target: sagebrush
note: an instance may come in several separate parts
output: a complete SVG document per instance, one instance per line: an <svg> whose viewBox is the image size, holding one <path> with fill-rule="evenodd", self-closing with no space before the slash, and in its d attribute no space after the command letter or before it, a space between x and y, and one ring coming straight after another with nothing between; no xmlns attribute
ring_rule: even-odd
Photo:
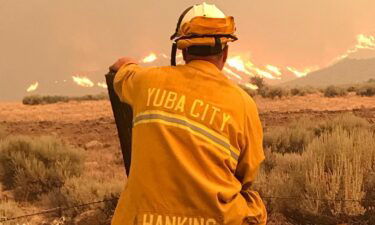
<svg viewBox="0 0 375 225"><path fill-rule="evenodd" d="M0 144L0 179L5 187L14 191L16 199L20 201L32 201L38 199L41 194L49 192L52 189L62 187L67 179L73 177L78 176L82 173L83 167L83 157L81 151L72 147L53 137L42 137L34 138L22 136L10 137L4 140Z"/></svg>
<svg viewBox="0 0 375 225"><path fill-rule="evenodd" d="M374 211L374 202L363 201L367 199L373 199L375 183L374 173L375 167L375 136L373 127L364 119L349 114L315 123L308 119L303 119L282 130L269 129L265 134L266 160L255 184L256 188L265 196L277 196L281 199L267 199L267 205L269 212L282 213L287 217L293 217L293 222L302 223L326 224L357 221L361 224L365 223L369 224L370 217ZM359 201L333 201L341 199L354 199ZM285 199L281 197L297 197L290 199Z"/></svg>

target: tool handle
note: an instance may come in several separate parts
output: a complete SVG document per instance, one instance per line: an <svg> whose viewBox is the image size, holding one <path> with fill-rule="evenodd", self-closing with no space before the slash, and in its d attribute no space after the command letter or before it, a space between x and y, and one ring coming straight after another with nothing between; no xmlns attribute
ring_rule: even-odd
<svg viewBox="0 0 375 225"><path fill-rule="evenodd" d="M116 72L110 71L105 75L108 88L109 97L111 104L113 113L117 129L125 168L127 177L130 172L131 158L132 134L133 112L132 107L128 104L121 102L114 90L113 83Z"/></svg>

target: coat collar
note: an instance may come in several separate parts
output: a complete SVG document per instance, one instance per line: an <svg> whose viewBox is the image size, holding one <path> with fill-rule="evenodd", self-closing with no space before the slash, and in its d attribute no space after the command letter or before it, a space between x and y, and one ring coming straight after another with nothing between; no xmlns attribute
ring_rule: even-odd
<svg viewBox="0 0 375 225"><path fill-rule="evenodd" d="M212 63L209 62L204 60L193 60L186 64L186 65L200 71L204 73L209 74L216 76L225 77L223 73L217 67L217 66Z"/></svg>

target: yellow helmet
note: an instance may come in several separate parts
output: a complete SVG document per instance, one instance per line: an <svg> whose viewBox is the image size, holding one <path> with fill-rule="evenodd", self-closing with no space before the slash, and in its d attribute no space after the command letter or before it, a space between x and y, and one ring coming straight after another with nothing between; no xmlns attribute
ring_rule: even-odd
<svg viewBox="0 0 375 225"><path fill-rule="evenodd" d="M216 54L222 51L223 47L229 42L237 41L237 38L234 34L236 30L234 20L234 18L230 16L227 17L223 12L214 5L203 3L201 4L192 6L188 8L183 12L178 21L175 33L170 37L174 42L172 48L171 64L176 66L176 55L177 49L188 49L193 46L208 46L211 54ZM190 49L194 51L194 47Z"/></svg>

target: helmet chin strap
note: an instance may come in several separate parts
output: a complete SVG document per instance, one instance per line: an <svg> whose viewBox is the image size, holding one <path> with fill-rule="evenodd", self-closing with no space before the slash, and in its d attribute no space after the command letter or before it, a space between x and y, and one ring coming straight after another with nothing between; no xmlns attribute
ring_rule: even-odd
<svg viewBox="0 0 375 225"><path fill-rule="evenodd" d="M178 31L182 22L182 21L185 16L194 6L190 6L185 10L184 11L180 16L177 24L175 32L170 38L170 40L172 40L176 38L178 34ZM177 48L177 44L175 41L172 46L171 55L171 64L172 66L176 66L176 60Z"/></svg>
<svg viewBox="0 0 375 225"><path fill-rule="evenodd" d="M177 47L177 43L173 43L171 53L171 64L172 66L176 66L176 61Z"/></svg>

